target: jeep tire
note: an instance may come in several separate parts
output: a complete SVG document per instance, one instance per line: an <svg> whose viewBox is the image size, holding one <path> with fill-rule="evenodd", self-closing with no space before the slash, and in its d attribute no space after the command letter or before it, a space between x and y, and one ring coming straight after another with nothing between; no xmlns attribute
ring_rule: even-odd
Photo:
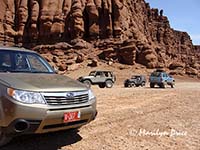
<svg viewBox="0 0 200 150"><path fill-rule="evenodd" d="M125 82L124 87L128 88L126 87L129 87L129 85L130 84L126 83Z"/></svg>
<svg viewBox="0 0 200 150"><path fill-rule="evenodd" d="M137 86L133 81L130 85L130 87L137 87Z"/></svg>
<svg viewBox="0 0 200 150"><path fill-rule="evenodd" d="M141 87L145 86L145 82L144 81L141 83Z"/></svg>
<svg viewBox="0 0 200 150"><path fill-rule="evenodd" d="M165 83L162 83L160 84L159 85L160 88L165 88Z"/></svg>
<svg viewBox="0 0 200 150"><path fill-rule="evenodd" d="M173 87L174 89L174 84L173 83L170 84L172 89Z"/></svg>
<svg viewBox="0 0 200 150"><path fill-rule="evenodd" d="M106 80L105 85L107 88L112 88L113 84L114 83L110 80Z"/></svg>
<svg viewBox="0 0 200 150"><path fill-rule="evenodd" d="M90 88L91 86L91 82L88 80L84 80L83 82L86 86Z"/></svg>
<svg viewBox="0 0 200 150"><path fill-rule="evenodd" d="M150 88L154 88L155 84L154 83L150 83Z"/></svg>
<svg viewBox="0 0 200 150"><path fill-rule="evenodd" d="M106 87L105 83L100 83L99 86L99 88L105 88Z"/></svg>

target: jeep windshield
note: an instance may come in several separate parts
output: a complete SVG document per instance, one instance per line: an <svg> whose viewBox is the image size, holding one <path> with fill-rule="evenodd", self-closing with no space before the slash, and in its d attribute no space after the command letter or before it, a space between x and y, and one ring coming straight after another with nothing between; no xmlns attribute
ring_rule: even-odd
<svg viewBox="0 0 200 150"><path fill-rule="evenodd" d="M91 72L90 72L89 76L95 76L95 73L97 72L93 71Z"/></svg>
<svg viewBox="0 0 200 150"><path fill-rule="evenodd" d="M54 71L50 65L40 56L36 53L32 52L8 50L0 50L0 72L18 72L23 73L21 72L28 73L54 73Z"/></svg>
<svg viewBox="0 0 200 150"><path fill-rule="evenodd" d="M150 75L153 77L160 77L161 73L162 72L154 72Z"/></svg>

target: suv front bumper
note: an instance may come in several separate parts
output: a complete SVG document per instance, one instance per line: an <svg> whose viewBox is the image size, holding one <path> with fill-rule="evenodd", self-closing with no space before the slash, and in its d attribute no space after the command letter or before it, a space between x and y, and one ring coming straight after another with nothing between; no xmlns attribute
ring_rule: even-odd
<svg viewBox="0 0 200 150"><path fill-rule="evenodd" d="M13 134L18 135L22 134L41 133L51 132L73 128L78 128L86 124L95 119L96 115L97 115L96 104L96 99L91 100L87 103L80 105L75 105L64 107L55 107L53 108L46 105L38 105L22 104L14 100L10 100L10 97L6 97L2 99L3 111L2 115L0 117L0 126L4 128L4 132L8 134ZM64 113L70 112L74 112L76 111L80 112L80 119L77 121L65 123L64 120Z"/></svg>

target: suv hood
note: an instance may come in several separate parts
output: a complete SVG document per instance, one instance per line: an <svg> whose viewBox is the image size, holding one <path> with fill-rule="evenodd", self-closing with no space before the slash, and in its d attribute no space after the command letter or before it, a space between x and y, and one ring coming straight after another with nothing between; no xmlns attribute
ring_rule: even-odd
<svg viewBox="0 0 200 150"><path fill-rule="evenodd" d="M52 92L73 91L88 90L88 88L79 82L68 77L62 75L54 74L45 74L27 73L1 73L0 76L0 83L1 83L9 87L11 87L15 89L18 89L31 91Z"/></svg>
<svg viewBox="0 0 200 150"><path fill-rule="evenodd" d="M84 79L87 79L94 78L94 76L82 76L77 79L80 81Z"/></svg>

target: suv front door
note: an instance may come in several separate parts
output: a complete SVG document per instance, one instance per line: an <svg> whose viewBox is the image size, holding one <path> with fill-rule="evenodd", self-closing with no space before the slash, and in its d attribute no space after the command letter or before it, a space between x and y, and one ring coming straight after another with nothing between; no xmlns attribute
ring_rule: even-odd
<svg viewBox="0 0 200 150"><path fill-rule="evenodd" d="M100 83L105 82L105 76L103 72L96 72L94 80L95 83Z"/></svg>

